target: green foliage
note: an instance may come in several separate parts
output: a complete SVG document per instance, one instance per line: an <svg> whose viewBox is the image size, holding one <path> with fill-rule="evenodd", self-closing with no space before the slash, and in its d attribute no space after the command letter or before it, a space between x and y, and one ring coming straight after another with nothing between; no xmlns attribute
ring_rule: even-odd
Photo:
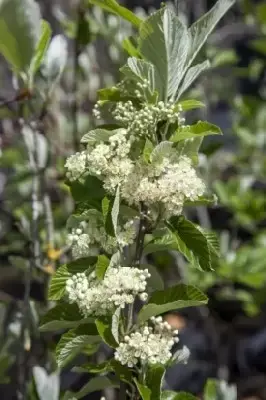
<svg viewBox="0 0 266 400"><path fill-rule="evenodd" d="M50 331L55 331L59 330L72 328L76 327L81 324L89 322L93 322L93 319L91 318L84 319L80 313L78 308L76 304L70 304L61 302L47 312L45 316L41 320L40 326L39 330L43 332Z"/></svg>
<svg viewBox="0 0 266 400"><path fill-rule="evenodd" d="M220 134L222 133L220 129L216 126L207 122L199 121L197 124L183 127L184 128L179 129L171 136L170 141L174 142L178 142L185 139L196 138L194 137L213 135Z"/></svg>
<svg viewBox="0 0 266 400"><path fill-rule="evenodd" d="M92 354L97 351L100 340L95 324L86 324L73 329L62 335L62 336L56 347L56 356L58 367L62 368L81 352L86 350L86 354Z"/></svg>
<svg viewBox="0 0 266 400"><path fill-rule="evenodd" d="M138 318L139 322L144 322L153 316L159 315L168 312L168 311L183 308L202 305L207 303L207 297L198 289L196 287L182 284L180 284L161 291L155 291L149 300L148 304L143 306L139 313Z"/></svg>
<svg viewBox="0 0 266 400"><path fill-rule="evenodd" d="M83 272L91 268L97 261L97 257L89 257L73 261L72 263L64 265L60 267L52 278L49 288L49 292L48 296L50 300L60 300L65 294L65 287L67 279L74 274L79 272Z"/></svg>
<svg viewBox="0 0 266 400"><path fill-rule="evenodd" d="M219 247L218 243L217 238L214 233L205 233L202 229L191 222L182 217L179 218L173 218L168 225L170 229L177 236L179 244L181 244L181 248L185 245L187 249L191 250L193 254L198 260L199 266L204 270L212 270L219 253ZM187 253L186 248L184 253Z"/></svg>
<svg viewBox="0 0 266 400"><path fill-rule="evenodd" d="M118 16L121 17L131 23L137 27L139 27L142 21L133 13L129 10L126 8L121 6L114 0L89 0L90 3L93 4L97 5L101 7L105 10Z"/></svg>
<svg viewBox="0 0 266 400"><path fill-rule="evenodd" d="M1 38L0 51L4 56L16 73L27 74L31 63L35 56L36 46L39 53L39 48L38 44L41 33L41 19L39 7L34 0L1 0L0 5L0 32Z"/></svg>

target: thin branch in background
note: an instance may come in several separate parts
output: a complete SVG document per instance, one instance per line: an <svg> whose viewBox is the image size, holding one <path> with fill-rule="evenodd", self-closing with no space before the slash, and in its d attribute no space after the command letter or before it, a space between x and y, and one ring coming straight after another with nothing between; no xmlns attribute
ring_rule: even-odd
<svg viewBox="0 0 266 400"><path fill-rule="evenodd" d="M38 230L39 214L39 185L38 162L37 151L38 147L36 130L32 130L32 142L26 137L25 128L25 120L21 121L21 131L28 154L29 165L33 173L32 182L31 209L32 207L31 232L30 260L28 268L25 274L25 289L22 310L23 314L22 316L20 340L21 348L21 352L19 356L19 367L18 382L19 386L18 391L18 400L25 400L27 395L27 357L26 353L27 349L25 348L26 336L31 324L30 293L32 276L34 268L40 265L40 246Z"/></svg>
<svg viewBox="0 0 266 400"><path fill-rule="evenodd" d="M81 47L79 41L79 36L78 34L80 30L80 25L83 18L84 11L80 3L79 3L76 11L77 15L76 22L76 33L75 38L73 44L74 49L73 50L73 65L72 98L71 113L73 130L72 135L73 147L76 152L79 151L80 143L79 133L78 120L78 108L79 110L78 101L78 93L79 87L78 83L79 79L79 58L81 51Z"/></svg>

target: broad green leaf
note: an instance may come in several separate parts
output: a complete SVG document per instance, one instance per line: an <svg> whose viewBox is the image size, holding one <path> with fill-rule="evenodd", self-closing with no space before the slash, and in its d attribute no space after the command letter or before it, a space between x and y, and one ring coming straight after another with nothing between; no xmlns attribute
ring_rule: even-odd
<svg viewBox="0 0 266 400"><path fill-rule="evenodd" d="M154 147L152 143L149 139L146 139L145 145L143 151L143 158L146 163L149 163L150 159L150 156L154 148Z"/></svg>
<svg viewBox="0 0 266 400"><path fill-rule="evenodd" d="M156 12L143 22L139 31L139 50L143 57L154 65L156 73L156 80L158 87L156 87L161 99L165 100L169 97L174 97L177 91L184 73L185 67L190 41L189 35L185 26L175 15L170 9L166 7Z"/></svg>
<svg viewBox="0 0 266 400"><path fill-rule="evenodd" d="M186 245L178 235L174 235L174 237L176 249L178 251L184 256L191 265L196 267L200 269L201 268L199 264L198 258L194 255L193 251L189 249Z"/></svg>
<svg viewBox="0 0 266 400"><path fill-rule="evenodd" d="M197 398L191 394L190 393L182 392L167 391L163 391L162 394L161 400L197 400Z"/></svg>
<svg viewBox="0 0 266 400"><path fill-rule="evenodd" d="M90 322L94 322L92 318L84 318L81 314L77 305L76 304L62 303L58 303L55 307L49 310L41 319L39 331L43 332L50 331L55 331L65 329L73 328L78 326L78 325Z"/></svg>
<svg viewBox="0 0 266 400"><path fill-rule="evenodd" d="M11 66L16 72L26 73L32 59L40 37L41 25L41 18L39 6L34 0L0 0L0 35L1 39L0 46L0 51Z"/></svg>
<svg viewBox="0 0 266 400"><path fill-rule="evenodd" d="M171 136L170 141L174 142L178 142L187 139L206 136L211 135L220 135L222 134L221 130L217 126L207 122L203 121L199 121L199 122L193 125L190 125L179 128L175 133Z"/></svg>
<svg viewBox="0 0 266 400"><path fill-rule="evenodd" d="M99 334L105 343L109 346L113 348L116 348L118 345L112 333L112 317L100 317L95 321L97 328Z"/></svg>
<svg viewBox="0 0 266 400"><path fill-rule="evenodd" d="M107 269L110 263L110 260L104 255L99 255L98 258L95 270L96 275L98 279L103 280Z"/></svg>
<svg viewBox="0 0 266 400"><path fill-rule="evenodd" d="M29 75L31 80L33 81L34 76L38 71L42 62L49 45L51 37L51 33L52 33L49 23L44 20L42 20L41 31L41 35L35 51L33 59L31 61L29 71Z"/></svg>
<svg viewBox="0 0 266 400"><path fill-rule="evenodd" d="M165 157L169 157L172 153L173 155L173 143L172 143L169 141L162 141L157 145L151 153L150 157L150 161L153 163L160 163Z"/></svg>
<svg viewBox="0 0 266 400"><path fill-rule="evenodd" d="M55 35L51 41L42 64L42 73L47 79L51 86L51 87L58 82L65 68L67 63L68 53L67 42L66 38L62 35Z"/></svg>
<svg viewBox="0 0 266 400"><path fill-rule="evenodd" d="M117 234L117 230L118 220L120 204L120 190L119 186L117 186L116 193L112 209L111 214L114 231L115 235Z"/></svg>
<svg viewBox="0 0 266 400"><path fill-rule="evenodd" d="M217 244L217 240L216 236L212 233L212 234L204 232L201 228L191 222L187 220L183 217L177 218L172 218L170 224L167 223L168 226L176 236L180 238L187 248L192 251L193 255L197 258L200 266L204 270L213 270L213 261L215 256L218 257Z"/></svg>
<svg viewBox="0 0 266 400"><path fill-rule="evenodd" d="M130 370L114 359L110 360L109 360L97 365L88 363L80 367L77 367L73 368L74 373L75 372L82 373L94 373L98 374L100 373L115 372L116 376L121 380L130 383L132 382L132 374Z"/></svg>
<svg viewBox="0 0 266 400"><path fill-rule="evenodd" d="M83 258L62 266L57 270L50 283L48 295L48 300L60 300L65 294L65 288L67 279L73 275L79 272L83 272L90 268L97 262L97 257L89 257L87 258Z"/></svg>
<svg viewBox="0 0 266 400"><path fill-rule="evenodd" d="M92 145L98 142L108 142L109 138L115 134L119 133L122 129L123 132L125 130L123 128L114 130L110 130L99 128L92 130L87 133L82 137L81 142L81 143L86 144Z"/></svg>
<svg viewBox="0 0 266 400"><path fill-rule="evenodd" d="M184 141L178 143L176 149L180 157L181 155L186 156L190 158L192 160L193 164L197 165L198 163L198 153L203 140L203 136L199 137L184 140Z"/></svg>
<svg viewBox="0 0 266 400"><path fill-rule="evenodd" d="M207 206L213 205L217 205L218 197L214 194L210 195L199 196L198 200L193 201L187 200L185 201L185 205L188 206L196 206L209 205Z"/></svg>
<svg viewBox="0 0 266 400"><path fill-rule="evenodd" d="M77 182L71 182L70 187L72 195L75 201L80 202L84 202L90 200L91 198L96 200L100 200L105 197L105 192L103 188L102 182L96 177L92 176L87 176L84 182L85 183Z"/></svg>
<svg viewBox="0 0 266 400"><path fill-rule="evenodd" d="M179 90L178 91L178 98L180 98L185 91L186 93L186 90L190 88L190 87L193 83L199 76L201 73L210 67L210 65L209 61L204 61L203 63L199 64L196 65L188 69L181 86Z"/></svg>
<svg viewBox="0 0 266 400"><path fill-rule="evenodd" d="M178 102L176 109L178 110L178 105L180 105L181 106L183 111L188 111L194 109L201 108L205 107L204 103L201 102L197 100L186 100Z"/></svg>
<svg viewBox="0 0 266 400"><path fill-rule="evenodd" d="M132 24L137 27L139 27L142 21L141 19L128 9L120 5L114 0L89 0L90 3L99 6L105 10L118 16L126 20Z"/></svg>
<svg viewBox="0 0 266 400"><path fill-rule="evenodd" d="M74 372L81 373L94 373L98 374L107 372L111 371L110 365L110 361L106 361L100 364L87 363L87 364L81 366L75 367L71 370Z"/></svg>
<svg viewBox="0 0 266 400"><path fill-rule="evenodd" d="M208 37L215 27L219 21L234 3L234 0L218 0L209 12L204 15L191 26L189 30L190 35L192 39L191 47L188 55L187 64L188 68L190 66L206 41Z"/></svg>
<svg viewBox="0 0 266 400"><path fill-rule="evenodd" d="M193 286L180 284L162 291L158 291L153 293L147 305L143 306L138 316L138 321L141 323L146 321L153 316L165 313L172 310L194 306L202 305L207 303L207 297L198 289Z"/></svg>
<svg viewBox="0 0 266 400"><path fill-rule="evenodd" d="M149 367L146 375L145 384L151 391L151 399L154 400L160 400L161 398L162 385L163 379L165 372L165 368L161 365L154 365L156 366L151 366Z"/></svg>
<svg viewBox="0 0 266 400"><path fill-rule="evenodd" d="M204 390L204 400L237 400L237 391L235 385L229 385L224 381L220 381L213 379L209 379L206 384Z"/></svg>
<svg viewBox="0 0 266 400"><path fill-rule="evenodd" d="M59 374L60 373L56 372L50 375L48 375L45 369L40 367L41 366L34 366L33 369L33 375L37 392L39 400L57 400L59 399L60 389L60 381Z"/></svg>
<svg viewBox="0 0 266 400"><path fill-rule="evenodd" d="M137 387L139 393L142 399L143 400L152 400L151 395L151 390L146 386L140 383L134 378L134 381Z"/></svg>
<svg viewBox="0 0 266 400"><path fill-rule="evenodd" d="M104 197L102 201L102 213L105 223L106 221L106 220L109 210L110 203L110 199L108 197Z"/></svg>
<svg viewBox="0 0 266 400"><path fill-rule="evenodd" d="M68 392L68 396L64 396L62 400L71 400L76 399L78 400L83 398L88 394L95 392L96 392L109 388L119 388L119 383L113 379L109 378L105 376L99 376L97 377L91 378L87 384L79 391L75 393L73 392Z"/></svg>
<svg viewBox="0 0 266 400"><path fill-rule="evenodd" d="M130 57L127 61L127 64L120 69L120 70L127 78L132 79L138 82L143 83L144 83L144 79L148 81L148 86L152 94L155 90L157 85L156 86L155 77L155 71L154 66L150 63L142 59L139 59L134 57Z"/></svg>
<svg viewBox="0 0 266 400"><path fill-rule="evenodd" d="M164 288L164 283L163 279L156 266L148 264L141 264L140 267L142 269L148 269L149 272L151 276L150 277L147 281L147 285L154 290L163 290Z"/></svg>
<svg viewBox="0 0 266 400"><path fill-rule="evenodd" d="M61 338L57 345L56 350L56 356L58 367L61 368L63 367L85 348L88 347L88 349L94 352L97 348L101 340L100 336L98 334L95 324L87 324L71 330L64 334Z"/></svg>

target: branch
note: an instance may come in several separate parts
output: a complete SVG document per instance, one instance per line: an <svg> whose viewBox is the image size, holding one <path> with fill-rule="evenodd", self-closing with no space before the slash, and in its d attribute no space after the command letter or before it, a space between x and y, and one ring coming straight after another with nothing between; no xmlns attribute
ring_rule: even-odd
<svg viewBox="0 0 266 400"><path fill-rule="evenodd" d="M21 132L27 149L29 162L30 167L33 173L32 182L31 209L32 207L31 234L30 259L29 266L25 274L25 288L23 304L23 314L22 318L20 340L22 348L21 349L21 353L19 359L19 373L18 378L19 388L18 399L22 400L26 399L27 391L27 381L26 377L27 367L26 351L25 346L26 332L30 325L31 312L30 307L30 292L32 275L34 268L37 268L40 264L40 247L38 231L39 210L38 203L39 188L38 161L37 153L38 149L37 138L37 132L33 130L33 141L32 145L26 137L24 129L25 125L24 119L21 122Z"/></svg>

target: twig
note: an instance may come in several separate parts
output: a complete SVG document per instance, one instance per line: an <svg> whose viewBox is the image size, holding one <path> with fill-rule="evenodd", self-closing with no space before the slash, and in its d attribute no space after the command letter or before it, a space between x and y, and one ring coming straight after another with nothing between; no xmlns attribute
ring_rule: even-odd
<svg viewBox="0 0 266 400"><path fill-rule="evenodd" d="M79 65L79 57L81 50L78 35L80 24L82 20L83 16L83 10L80 3L77 8L76 34L74 40L73 71L72 94L72 107L71 111L73 127L73 132L72 136L73 140L73 147L76 152L79 150L80 142L79 142L78 119L78 91L79 87L78 83Z"/></svg>
<svg viewBox="0 0 266 400"><path fill-rule="evenodd" d="M38 145L37 142L37 132L32 130L33 138L31 145L27 139L23 130L25 122L21 121L22 134L28 153L29 163L30 167L33 172L32 183L31 205L32 209L31 232L31 252L29 266L25 274L25 289L23 303L23 314L22 318L20 339L22 348L19 360L19 372L18 381L19 385L18 398L20 400L26 399L27 385L26 375L27 371L27 363L25 349L25 344L26 332L30 324L31 313L30 306L30 292L32 275L34 268L40 265L40 246L38 232L38 226L39 212L38 205L39 183L38 169L37 152Z"/></svg>

